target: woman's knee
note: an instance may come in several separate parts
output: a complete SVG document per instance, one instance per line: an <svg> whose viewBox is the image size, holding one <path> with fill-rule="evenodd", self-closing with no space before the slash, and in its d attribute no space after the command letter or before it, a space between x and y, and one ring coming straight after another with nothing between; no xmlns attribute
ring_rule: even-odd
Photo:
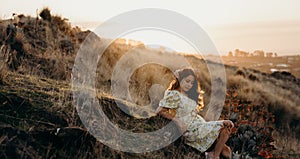
<svg viewBox="0 0 300 159"><path fill-rule="evenodd" d="M223 128L220 133L220 136L225 137L229 137L230 133L231 134L230 130L226 129L228 128Z"/></svg>

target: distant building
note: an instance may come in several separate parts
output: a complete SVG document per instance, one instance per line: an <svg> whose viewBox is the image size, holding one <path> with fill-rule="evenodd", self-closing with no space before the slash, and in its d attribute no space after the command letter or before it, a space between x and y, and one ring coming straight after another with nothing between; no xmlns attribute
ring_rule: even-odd
<svg viewBox="0 0 300 159"><path fill-rule="evenodd" d="M127 40L129 39L119 38L115 40L115 43L121 44L125 44L133 46L143 45L143 43L139 41L136 41L131 39Z"/></svg>
<svg viewBox="0 0 300 159"><path fill-rule="evenodd" d="M120 38L119 38L115 40L115 43L124 44L126 44L126 39Z"/></svg>
<svg viewBox="0 0 300 159"><path fill-rule="evenodd" d="M249 52L242 51L238 49L235 49L235 57L248 57L249 56Z"/></svg>
<svg viewBox="0 0 300 159"><path fill-rule="evenodd" d="M128 42L127 43L132 46L144 45L143 44L143 43L139 41L135 41L135 40L130 39L126 41Z"/></svg>
<svg viewBox="0 0 300 159"><path fill-rule="evenodd" d="M230 51L229 50L228 57L233 57L233 53Z"/></svg>
<svg viewBox="0 0 300 159"><path fill-rule="evenodd" d="M264 51L262 50L256 50L253 52L253 56L258 57L264 57L265 55L264 56Z"/></svg>
<svg viewBox="0 0 300 159"><path fill-rule="evenodd" d="M267 52L266 55L266 57L273 57L274 54L271 52Z"/></svg>

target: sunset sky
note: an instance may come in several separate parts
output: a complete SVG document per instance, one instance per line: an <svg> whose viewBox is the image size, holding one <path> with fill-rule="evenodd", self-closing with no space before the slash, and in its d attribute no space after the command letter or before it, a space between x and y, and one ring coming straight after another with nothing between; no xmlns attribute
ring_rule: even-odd
<svg viewBox="0 0 300 159"><path fill-rule="evenodd" d="M281 55L300 54L300 0L288 0L284 1L280 0L250 0L233 0L219 1L215 0L205 1L193 0L195 1L153 0L133 0L121 1L111 0L107 1L91 0L78 1L58 0L43 0L39 1L35 0L18 1L12 0L2 0L0 7L0 19L6 19L11 18L12 13L15 13L35 16L37 11L47 6L51 9L52 13L68 18L71 23L84 28L93 29L102 22L107 20L124 12L144 8L155 8L166 9L177 12L190 18L202 27L208 34L219 51L224 54L237 48L249 52L259 49L268 52L275 52ZM180 39L171 35L150 31L131 33L124 37L139 40L147 44L156 44L163 45L176 51L193 52L191 48Z"/></svg>

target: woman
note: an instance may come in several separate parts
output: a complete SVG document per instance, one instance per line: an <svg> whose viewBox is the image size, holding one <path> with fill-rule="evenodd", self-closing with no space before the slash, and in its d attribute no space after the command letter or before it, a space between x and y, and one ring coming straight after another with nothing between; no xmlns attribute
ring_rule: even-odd
<svg viewBox="0 0 300 159"><path fill-rule="evenodd" d="M176 79L170 84L169 89L165 91L164 98L160 101L159 106L158 113L162 116L171 120L175 121L180 128L183 134L186 138L186 144L187 144L197 149L201 152L206 152L206 158L218 159L220 155L221 155L227 158L231 158L231 149L225 144L228 139L234 124L229 120L213 121L207 122L198 114L200 109L203 107L203 101L199 91L199 87L197 79L192 69L184 69L175 73Z"/></svg>

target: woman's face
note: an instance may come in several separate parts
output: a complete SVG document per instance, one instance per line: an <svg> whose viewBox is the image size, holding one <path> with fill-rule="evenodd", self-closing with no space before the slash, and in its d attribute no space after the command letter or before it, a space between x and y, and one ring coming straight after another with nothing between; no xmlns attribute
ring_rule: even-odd
<svg viewBox="0 0 300 159"><path fill-rule="evenodd" d="M186 77L181 80L180 85L182 91L187 92L191 89L194 83L194 76L190 75Z"/></svg>

